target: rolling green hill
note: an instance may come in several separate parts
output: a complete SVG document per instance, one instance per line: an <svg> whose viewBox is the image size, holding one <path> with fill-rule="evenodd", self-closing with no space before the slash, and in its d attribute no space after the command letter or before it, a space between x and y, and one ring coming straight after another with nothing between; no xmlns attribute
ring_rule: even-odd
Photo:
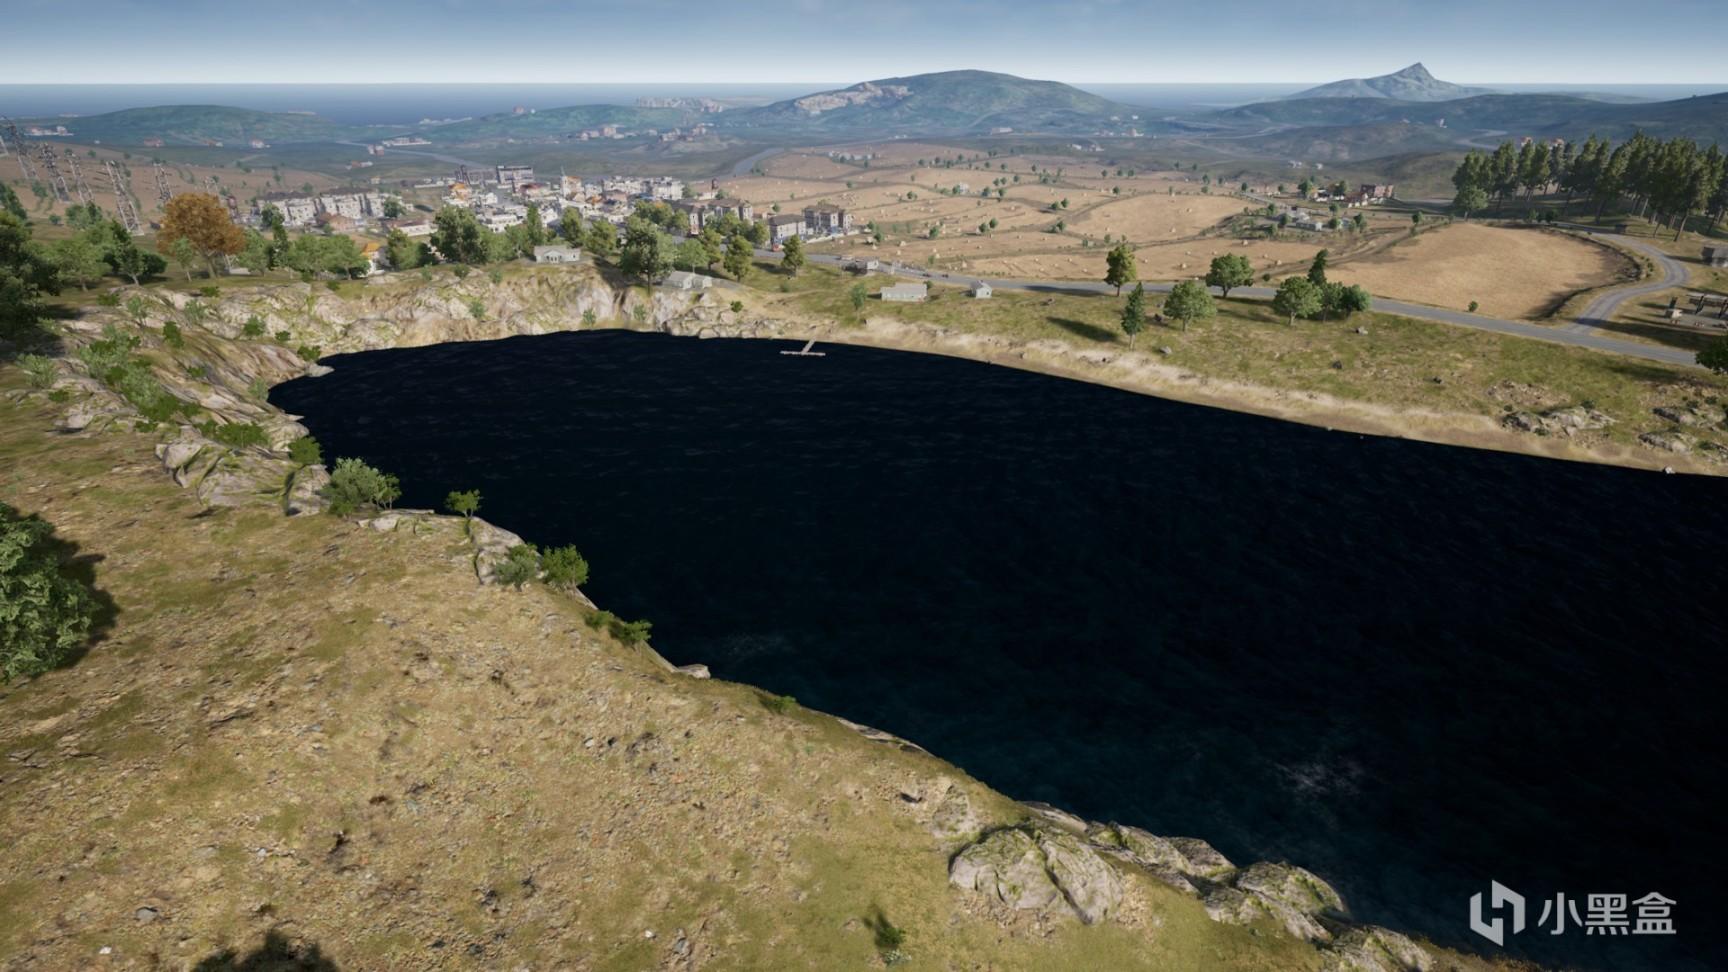
<svg viewBox="0 0 1728 972"><path fill-rule="evenodd" d="M1005 127L1021 131L1095 131L1106 128L1145 127L1149 122L1134 119L1146 109L1124 105L1057 82L1033 80L997 73L967 70L882 79L720 116L726 126L787 130L901 132L973 132Z"/></svg>
<svg viewBox="0 0 1728 972"><path fill-rule="evenodd" d="M38 119L38 124L64 124L79 142L99 141L110 144L136 145L157 137L170 145L210 144L216 142L243 147L250 138L280 143L315 142L381 137L402 129L342 125L312 114L264 112L232 107L207 105L180 105L129 109L77 118Z"/></svg>
<svg viewBox="0 0 1728 972"><path fill-rule="evenodd" d="M664 130L688 125L699 120L713 121L724 116L701 114L683 109L669 108L647 108L613 105L580 105L520 113L505 112L456 123L422 129L421 134L431 140L450 143L468 143L507 140L543 140L564 138L585 129L614 124L625 130L657 129Z"/></svg>
<svg viewBox="0 0 1728 972"><path fill-rule="evenodd" d="M1325 98L1368 98L1391 99L1410 102L1437 102L1454 100L1492 93L1491 89L1468 87L1437 79L1419 62L1396 72L1372 78L1343 80L1322 85L1288 96L1290 100Z"/></svg>
<svg viewBox="0 0 1728 972"><path fill-rule="evenodd" d="M1624 138L1639 130L1658 137L1686 136L1702 141L1728 141L1728 92L1665 102L1613 104L1572 96L1551 94L1495 94L1444 102L1418 103L1382 98L1310 98L1254 104L1213 113L1208 120L1240 126L1351 126L1405 124L1437 127L1443 119L1447 128L1462 133L1496 129L1514 134L1581 138L1593 132L1615 138Z"/></svg>

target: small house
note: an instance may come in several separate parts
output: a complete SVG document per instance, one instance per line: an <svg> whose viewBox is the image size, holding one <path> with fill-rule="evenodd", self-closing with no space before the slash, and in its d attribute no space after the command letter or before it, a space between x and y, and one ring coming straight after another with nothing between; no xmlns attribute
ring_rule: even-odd
<svg viewBox="0 0 1728 972"><path fill-rule="evenodd" d="M684 271L673 271L667 275L664 281L664 285L667 289L686 292L707 290L713 284L713 278L707 276Z"/></svg>
<svg viewBox="0 0 1728 972"><path fill-rule="evenodd" d="M993 293L993 289L989 283L981 280L975 282L970 289L971 296L976 299L986 299L991 297Z"/></svg>
<svg viewBox="0 0 1728 972"><path fill-rule="evenodd" d="M572 264L580 262L581 248L558 244L537 245L533 249L533 260L538 263L559 264Z"/></svg>
<svg viewBox="0 0 1728 972"><path fill-rule="evenodd" d="M902 283L882 288L879 295L880 300L894 302L921 302L927 299L928 293L928 286L923 283Z"/></svg>
<svg viewBox="0 0 1728 972"><path fill-rule="evenodd" d="M1728 268L1728 247L1704 247L1702 253L1703 262L1708 266L1718 268Z"/></svg>

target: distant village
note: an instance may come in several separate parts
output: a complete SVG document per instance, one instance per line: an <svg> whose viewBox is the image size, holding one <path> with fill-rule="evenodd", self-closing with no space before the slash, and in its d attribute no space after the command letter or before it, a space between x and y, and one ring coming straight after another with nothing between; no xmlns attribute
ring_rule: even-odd
<svg viewBox="0 0 1728 972"><path fill-rule="evenodd" d="M762 222L767 246L778 249L795 236L807 241L844 237L858 232L851 211L825 202L808 205L798 212L758 214L749 202L727 197L715 179L699 185L666 176L541 177L528 165L500 164L479 172L463 167L456 176L421 181L408 187L419 192L438 191L441 204L471 210L481 226L498 233L527 222L530 206L538 208L542 221L549 226L570 218L622 227L642 203L659 203L684 216L684 232L693 237L722 217L747 223ZM384 236L396 230L411 238L430 238L435 228L432 213L405 205L400 198L379 188L312 193L281 192L258 196L242 222L260 226L266 209L274 207L286 227L306 231Z"/></svg>

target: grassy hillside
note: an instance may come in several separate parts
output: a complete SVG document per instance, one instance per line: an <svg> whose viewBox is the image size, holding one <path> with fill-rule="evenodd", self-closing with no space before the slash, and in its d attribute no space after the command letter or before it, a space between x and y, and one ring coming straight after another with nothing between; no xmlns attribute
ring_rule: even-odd
<svg viewBox="0 0 1728 972"><path fill-rule="evenodd" d="M885 79L723 116L729 126L840 131L975 131L1007 126L1019 130L1094 130L1100 127L1125 127L1146 110L1121 104L1058 82L1034 80L985 71L953 71ZM825 103L842 101L858 96L857 103L824 107ZM878 97L867 97L870 87L882 93Z"/></svg>
<svg viewBox="0 0 1728 972"><path fill-rule="evenodd" d="M1443 119L1448 129L1462 131L1493 129L1519 133L1581 138L1592 132L1621 139L1639 130L1661 137L1685 136L1704 141L1728 141L1728 97L1727 93L1648 104L1609 104L1584 98L1553 94L1496 94L1438 103L1420 103L1365 97L1313 98L1261 103L1224 110L1206 117L1210 120L1233 125L1347 126L1404 123L1435 127Z"/></svg>
<svg viewBox="0 0 1728 972"><path fill-rule="evenodd" d="M499 113L467 121L422 129L422 134L431 140L452 143L494 141L509 139L542 139L563 138L585 129L613 124L626 129L652 128L662 130L684 126L700 119L711 120L719 116L701 114L681 109L655 109L613 105L585 105L548 109L523 114Z"/></svg>

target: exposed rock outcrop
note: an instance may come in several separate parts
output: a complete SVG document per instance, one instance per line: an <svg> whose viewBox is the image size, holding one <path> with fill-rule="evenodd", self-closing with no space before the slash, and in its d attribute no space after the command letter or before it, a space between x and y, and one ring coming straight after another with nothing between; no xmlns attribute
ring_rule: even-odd
<svg viewBox="0 0 1728 972"><path fill-rule="evenodd" d="M1579 432L1603 429L1613 424L1614 420L1609 416L1595 409L1580 405L1554 409L1544 412L1518 411L1507 414L1502 420L1502 424L1509 429L1547 435L1572 436Z"/></svg>

